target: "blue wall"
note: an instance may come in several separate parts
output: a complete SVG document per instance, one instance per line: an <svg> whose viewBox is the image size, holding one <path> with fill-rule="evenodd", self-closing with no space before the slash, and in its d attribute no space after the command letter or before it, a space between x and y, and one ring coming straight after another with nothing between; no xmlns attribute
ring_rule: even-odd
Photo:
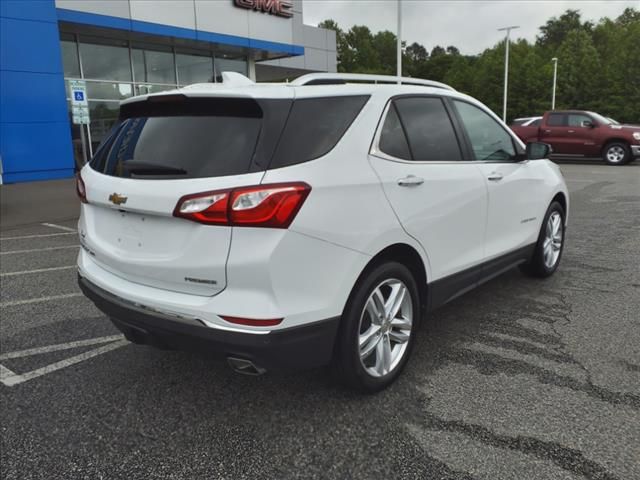
<svg viewBox="0 0 640 480"><path fill-rule="evenodd" d="M74 169L70 125L67 110L56 8L53 0L0 0L0 151L3 169L3 183L10 183L46 179L73 177Z"/></svg>

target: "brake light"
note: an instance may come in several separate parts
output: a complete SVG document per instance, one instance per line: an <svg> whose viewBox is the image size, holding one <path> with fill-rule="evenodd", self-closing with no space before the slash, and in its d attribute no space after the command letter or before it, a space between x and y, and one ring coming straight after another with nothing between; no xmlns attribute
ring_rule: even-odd
<svg viewBox="0 0 640 480"><path fill-rule="evenodd" d="M88 203L86 195L86 188L81 176L80 172L79 171L76 175L76 192L79 198L82 203Z"/></svg>
<svg viewBox="0 0 640 480"><path fill-rule="evenodd" d="M226 316L219 316L226 321L231 323L249 326L275 326L281 323L283 319L253 319L236 317Z"/></svg>
<svg viewBox="0 0 640 480"><path fill-rule="evenodd" d="M174 216L184 218L204 224L219 225L282 228L288 228L303 204L312 188L308 184L301 182L270 184L207 192L184 196L178 202L174 211Z"/></svg>

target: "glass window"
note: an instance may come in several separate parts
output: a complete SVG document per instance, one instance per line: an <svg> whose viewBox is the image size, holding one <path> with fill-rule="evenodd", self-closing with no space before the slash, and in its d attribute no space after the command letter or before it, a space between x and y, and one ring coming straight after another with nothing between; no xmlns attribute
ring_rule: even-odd
<svg viewBox="0 0 640 480"><path fill-rule="evenodd" d="M384 122L379 142L379 149L383 152L397 158L409 160L412 158L404 131L401 124L394 104L392 103L389 108L387 115Z"/></svg>
<svg viewBox="0 0 640 480"><path fill-rule="evenodd" d="M111 42L99 40L85 40L85 37L81 37L80 49L84 78L90 79L124 81L131 81L131 68L128 49L125 42L121 42L115 41Z"/></svg>
<svg viewBox="0 0 640 480"><path fill-rule="evenodd" d="M133 89L131 83L102 82L86 81L87 95L89 99L119 100L131 97L133 93Z"/></svg>
<svg viewBox="0 0 640 480"><path fill-rule="evenodd" d="M132 49L132 59L134 68L135 82L142 82L168 84L176 84L175 72L174 57L173 52L165 51L156 51L152 50Z"/></svg>
<svg viewBox="0 0 640 480"><path fill-rule="evenodd" d="M241 174L248 172L263 122L261 110L255 101L246 99L217 99L205 101L199 98L197 102L179 102L171 104L148 105L144 103L130 104L123 108L124 121L117 131L110 149L103 148L104 155L97 155L92 162L92 167L109 175L123 177L165 178L169 176L181 178L199 178Z"/></svg>
<svg viewBox="0 0 640 480"><path fill-rule="evenodd" d="M588 116L583 114L569 114L567 115L568 119L568 126L573 127L582 127L582 123L586 121L587 122L593 123L592 119Z"/></svg>
<svg viewBox="0 0 640 480"><path fill-rule="evenodd" d="M454 100L457 109L470 141L476 160L503 161L512 160L516 158L516 152L512 138L504 128L495 120L489 115L478 107L462 101Z"/></svg>
<svg viewBox="0 0 640 480"><path fill-rule="evenodd" d="M61 37L61 47L63 63L64 77L74 77L78 78L81 76L80 69L77 44L72 35L64 34Z"/></svg>
<svg viewBox="0 0 640 480"><path fill-rule="evenodd" d="M93 151L96 151L97 147L104 139L107 134L118 120L119 112L119 102L115 101L105 102L89 101L90 123L91 139Z"/></svg>
<svg viewBox="0 0 640 480"><path fill-rule="evenodd" d="M142 95L161 92L171 90L176 88L175 86L169 85L142 84L140 84L135 86L136 95Z"/></svg>
<svg viewBox="0 0 640 480"><path fill-rule="evenodd" d="M301 99L294 101L286 126L279 143L271 167L277 168L305 162L322 156L328 153L338 142L358 115L370 96L339 96L335 97Z"/></svg>
<svg viewBox="0 0 640 480"><path fill-rule="evenodd" d="M72 144L73 154L75 162L76 168L79 169L84 165L85 161L82 148L82 142L80 130L80 125L73 124L72 120L71 107L71 103L69 99L67 102L68 112L67 110L70 125L70 129ZM89 155L88 148L87 150L87 156Z"/></svg>
<svg viewBox="0 0 640 480"><path fill-rule="evenodd" d="M216 82L222 82L222 78L221 73L227 71L240 73L244 75L248 75L248 69L247 62L245 58L239 59L231 59L215 57L215 62Z"/></svg>
<svg viewBox="0 0 640 480"><path fill-rule="evenodd" d="M563 114L555 113L551 113L553 114L550 114L547 120L547 124L550 126L566 126L565 122L566 116Z"/></svg>
<svg viewBox="0 0 640 480"><path fill-rule="evenodd" d="M401 98L394 101L406 132L411 152L414 160L423 161L453 161L462 159L460 148L450 119L441 99L433 97L412 97L410 98Z"/></svg>
<svg viewBox="0 0 640 480"><path fill-rule="evenodd" d="M528 125L531 126L539 126L541 122L541 119L537 119L533 121Z"/></svg>
<svg viewBox="0 0 640 480"><path fill-rule="evenodd" d="M209 82L214 82L213 67L213 60L211 56L197 55L191 55L178 53L176 56L176 61L178 73L178 81L180 85L188 85L196 83Z"/></svg>

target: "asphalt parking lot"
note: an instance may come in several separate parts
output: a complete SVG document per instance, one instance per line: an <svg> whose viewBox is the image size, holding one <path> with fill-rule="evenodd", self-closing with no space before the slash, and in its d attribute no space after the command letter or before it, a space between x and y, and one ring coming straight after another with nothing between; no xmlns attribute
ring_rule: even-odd
<svg viewBox="0 0 640 480"><path fill-rule="evenodd" d="M287 375L241 376L207 357L128 344L97 309L78 292L74 265L78 247L74 218L54 217L26 225L1 226L0 366L1 472L5 479L297 478L534 479L640 479L640 162L624 167L609 167L598 164L562 164L571 193L571 215L564 255L558 274L545 281L529 279L514 271L494 280L438 311L423 323L414 354L403 376L390 389L373 396L360 396L335 385L324 369Z"/></svg>

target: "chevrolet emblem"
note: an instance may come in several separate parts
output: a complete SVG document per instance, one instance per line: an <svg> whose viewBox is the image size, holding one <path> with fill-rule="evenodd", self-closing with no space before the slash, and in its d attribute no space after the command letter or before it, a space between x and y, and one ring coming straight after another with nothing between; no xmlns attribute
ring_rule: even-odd
<svg viewBox="0 0 640 480"><path fill-rule="evenodd" d="M120 205L125 204L128 198L129 197L122 196L116 193L112 193L108 198L109 201L116 205Z"/></svg>

